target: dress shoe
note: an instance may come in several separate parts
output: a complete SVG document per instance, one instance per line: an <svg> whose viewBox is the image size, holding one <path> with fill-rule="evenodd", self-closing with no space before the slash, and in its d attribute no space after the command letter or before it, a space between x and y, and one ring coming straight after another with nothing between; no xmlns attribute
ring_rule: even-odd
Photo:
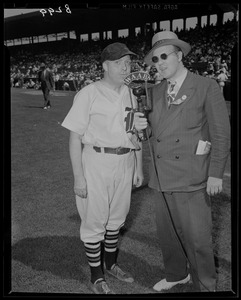
<svg viewBox="0 0 241 300"><path fill-rule="evenodd" d="M179 284L183 284L187 283L190 279L190 274L188 274L188 276L182 280L173 282L167 282L166 279L163 279L154 285L153 289L159 292L163 290L168 290L175 286L175 285Z"/></svg>

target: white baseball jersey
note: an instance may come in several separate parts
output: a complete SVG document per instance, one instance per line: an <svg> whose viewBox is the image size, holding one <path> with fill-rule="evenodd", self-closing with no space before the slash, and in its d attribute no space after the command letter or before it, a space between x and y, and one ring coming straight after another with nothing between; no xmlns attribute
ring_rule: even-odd
<svg viewBox="0 0 241 300"><path fill-rule="evenodd" d="M133 104L130 100L130 92L127 86L123 85L120 94L98 81L85 87L77 93L74 99L72 107L63 122L62 126L83 136L82 143L102 147L113 147L111 148L122 147L131 148L135 149L137 147L130 141L135 139L133 133L133 118L132 107L136 107L135 97L132 95Z"/></svg>
<svg viewBox="0 0 241 300"><path fill-rule="evenodd" d="M103 153L99 153L94 150L92 146L105 147L122 147L134 149L139 148L136 142L137 138L133 131L133 110L130 98L135 102L135 96L131 97L127 86L122 86L120 94L109 88L99 81L85 87L77 93L74 99L72 107L64 120L62 126L83 136L82 141L84 145L82 156L83 169L85 178L87 183L87 198L82 198L76 195L76 204L81 219L80 232L80 238L85 243L91 243L103 240L106 229L111 230L116 230L123 226L130 207L131 192L135 165L135 150L123 155Z"/></svg>

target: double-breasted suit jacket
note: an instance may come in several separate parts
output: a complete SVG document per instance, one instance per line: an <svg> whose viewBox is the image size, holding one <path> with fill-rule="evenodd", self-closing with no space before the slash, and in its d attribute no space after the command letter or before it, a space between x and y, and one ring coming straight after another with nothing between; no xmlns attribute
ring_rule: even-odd
<svg viewBox="0 0 241 300"><path fill-rule="evenodd" d="M167 106L167 81L165 80L148 91L152 101L152 110L149 116L149 122L152 132L151 141L156 167L160 181L162 191L194 191L206 187L208 176L222 178L224 172L225 166L230 150L230 123L226 104L219 87L215 80L194 74L188 71L187 75L175 98L176 99L185 99L181 104L177 105L172 104L169 109ZM196 153L197 147L199 140L207 141L211 142L211 149L208 154L198 155ZM155 168L150 163L150 176L149 187L159 190L159 186L155 172Z"/></svg>

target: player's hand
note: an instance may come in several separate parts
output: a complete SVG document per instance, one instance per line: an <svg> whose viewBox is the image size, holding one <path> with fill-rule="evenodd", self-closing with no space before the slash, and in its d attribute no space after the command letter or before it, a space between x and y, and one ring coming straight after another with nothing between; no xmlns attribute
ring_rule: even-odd
<svg viewBox="0 0 241 300"><path fill-rule="evenodd" d="M134 125L137 131L142 131L140 130L146 129L148 124L147 119L148 118L144 117L144 114L140 112L135 112L134 117Z"/></svg>
<svg viewBox="0 0 241 300"><path fill-rule="evenodd" d="M142 184L144 180L143 172L135 172L133 180L133 185L136 187L140 187Z"/></svg>
<svg viewBox="0 0 241 300"><path fill-rule="evenodd" d="M76 180L75 178L74 191L75 195L76 195L82 198L87 198L87 187L86 180L83 178L77 178Z"/></svg>
<svg viewBox="0 0 241 300"><path fill-rule="evenodd" d="M211 196L217 194L221 192L223 188L222 187L223 180L219 178L212 177L208 177L207 186L206 190L208 195Z"/></svg>

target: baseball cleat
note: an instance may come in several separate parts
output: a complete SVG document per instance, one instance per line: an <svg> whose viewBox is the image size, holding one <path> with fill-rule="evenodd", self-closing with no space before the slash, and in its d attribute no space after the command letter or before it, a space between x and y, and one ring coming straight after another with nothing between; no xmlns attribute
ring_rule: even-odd
<svg viewBox="0 0 241 300"><path fill-rule="evenodd" d="M122 281L130 283L134 282L134 278L127 272L125 272L117 265L119 264L114 264L110 270L105 269L107 273Z"/></svg>
<svg viewBox="0 0 241 300"><path fill-rule="evenodd" d="M101 278L102 279L98 279L94 284L92 283L91 282L91 287L90 285L92 291L96 294L116 294L112 291L111 291L107 284L105 280Z"/></svg>

